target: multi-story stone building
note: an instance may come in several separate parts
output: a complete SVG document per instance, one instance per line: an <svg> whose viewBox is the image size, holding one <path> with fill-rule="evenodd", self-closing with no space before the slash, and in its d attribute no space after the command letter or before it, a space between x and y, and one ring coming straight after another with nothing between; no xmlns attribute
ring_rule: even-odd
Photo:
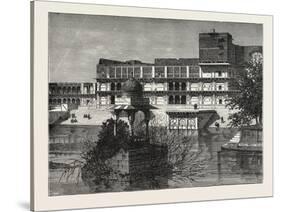
<svg viewBox="0 0 281 212"><path fill-rule="evenodd" d="M97 104L102 107L116 104L120 101L122 84L129 78L133 77L142 83L144 96L149 98L151 104L164 111L169 115L170 120L180 127L178 115L181 111L189 113L193 110L215 110L218 114L221 120L227 120L229 111L226 107L226 101L229 96L233 95L237 92L231 83L237 72L243 70L243 64L251 58L252 54L257 53L262 54L262 46L241 46L233 44L232 37L229 33L218 33L214 31L209 33L199 33L199 58L156 58L153 64L134 60L126 61L118 61L105 59L101 59L97 65Z"/></svg>
<svg viewBox="0 0 281 212"><path fill-rule="evenodd" d="M57 83L49 83L49 105L65 104L81 106L93 105L95 98L95 87L93 82L86 82L82 83L78 82L61 82Z"/></svg>

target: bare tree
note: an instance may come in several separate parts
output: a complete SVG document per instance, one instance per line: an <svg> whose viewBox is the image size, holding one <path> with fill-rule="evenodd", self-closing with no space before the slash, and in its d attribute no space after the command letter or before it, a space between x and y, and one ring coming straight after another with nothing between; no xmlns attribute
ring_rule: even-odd
<svg viewBox="0 0 281 212"><path fill-rule="evenodd" d="M163 144L167 145L168 149L168 163L171 168L171 174L169 180L176 183L182 182L191 183L197 180L195 179L203 176L206 174L204 170L207 166L207 159L204 154L206 150L206 147L200 147L198 143L198 131L185 129L186 130L169 130L167 127L168 125L166 116L159 116L159 115L150 121L150 142L157 144Z"/></svg>
<svg viewBox="0 0 281 212"><path fill-rule="evenodd" d="M161 153L162 150L153 151L143 156L141 167L136 167L137 172L125 174L111 166L108 162L112 156L120 150L128 145L136 145L140 148L139 144L132 144L133 139L123 137L128 135L125 130L123 136L119 136L118 139L122 139L122 143L115 139L111 139L117 146L121 144L117 150L115 147L115 153L107 149L114 144L112 143L104 145L101 138L97 143L103 144L99 148L91 142L85 142L86 146L85 150L82 152L80 161L75 161L72 165L65 169L63 174L67 179L69 175L74 173L73 169L79 169L78 175L82 177L83 181L91 185L93 192L109 191L116 185L121 182L126 182L127 186L122 187L126 190L149 189L158 189L164 186L160 184L166 179L168 187L168 182L177 185L191 185L197 178L205 175L205 169L207 165L207 160L204 155L206 149L198 146L198 135L196 131L186 130L185 133L179 131L167 129L166 116L155 116L150 122L150 145L159 146L166 146L167 153ZM140 121L136 127L138 136L144 136L145 133L144 122ZM112 125L108 124L104 126L104 129L99 135L105 135L105 132L110 132ZM108 157L104 156L108 153ZM108 139L106 134L107 143ZM135 186L133 189L132 184ZM124 138L126 141L124 144ZM103 138L103 136L98 137Z"/></svg>

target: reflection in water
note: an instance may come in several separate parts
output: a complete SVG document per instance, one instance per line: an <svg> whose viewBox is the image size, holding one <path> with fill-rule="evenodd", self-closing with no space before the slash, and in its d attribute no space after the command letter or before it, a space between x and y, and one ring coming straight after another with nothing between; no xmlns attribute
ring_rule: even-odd
<svg viewBox="0 0 281 212"><path fill-rule="evenodd" d="M85 179L85 175L74 162L81 159L81 142L78 146L82 133L83 138L90 139L95 138L100 127L83 127L81 126L77 129L61 126L57 126L49 130L51 136L53 136L65 134L72 138L71 144L50 144L49 161L49 195L63 195L115 191L123 191L170 188L195 187L242 184L249 183L262 183L262 153L241 152L229 151L221 151L221 146L227 142L234 136L237 131L236 129L220 129L218 132L215 128L208 131L203 131L192 133L187 136L192 139L186 141L182 138L180 147L182 148L192 143L192 147L187 156L183 157L185 163L177 166L173 162L173 168L169 167L169 164L162 163L160 169L159 167L149 170L144 167L151 167L148 155L142 155L136 154L136 150L123 150L117 154L113 160L121 173L113 175L106 179L108 183L100 183L100 186L90 178ZM166 161L170 162L180 156L172 155L169 149L167 158L163 155L162 162ZM68 175L64 174L65 168L72 165L72 175ZM196 160L190 159L196 156ZM186 177L192 174L192 178ZM196 162L197 166L191 164Z"/></svg>

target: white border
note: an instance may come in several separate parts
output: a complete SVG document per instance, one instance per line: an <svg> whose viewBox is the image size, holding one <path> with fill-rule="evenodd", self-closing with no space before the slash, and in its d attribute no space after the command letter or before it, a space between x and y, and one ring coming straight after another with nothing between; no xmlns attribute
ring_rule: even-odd
<svg viewBox="0 0 281 212"><path fill-rule="evenodd" d="M205 12L178 10L134 7L116 6L54 2L36 1L32 3L33 18L32 21L32 44L31 48L33 64L32 65L32 102L31 139L31 206L32 210L52 210L103 207L150 204L210 200L272 196L272 16L209 12ZM222 21L248 23L256 23L263 24L263 40L264 70L264 106L263 111L266 111L266 115L263 115L264 131L264 175L262 184L221 186L193 188L166 189L162 190L113 193L89 194L52 197L48 197L48 90L48 12L83 14L108 15L135 17L142 17L180 19L212 21Z"/></svg>

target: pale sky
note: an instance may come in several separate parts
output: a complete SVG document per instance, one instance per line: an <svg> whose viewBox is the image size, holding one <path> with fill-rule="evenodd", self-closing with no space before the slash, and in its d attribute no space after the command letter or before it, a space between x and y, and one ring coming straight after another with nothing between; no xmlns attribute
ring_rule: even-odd
<svg viewBox="0 0 281 212"><path fill-rule="evenodd" d="M220 22L214 22L162 19L140 18L108 16L82 15L50 13L49 16L49 78L51 82L67 82L94 81L96 70L96 65L100 58L104 58L118 60L140 60L144 62L154 62L154 58L198 58L199 54L198 43L200 32L210 32L213 28L218 32L228 32L233 35L234 43L240 45L262 45L262 25Z"/></svg>

